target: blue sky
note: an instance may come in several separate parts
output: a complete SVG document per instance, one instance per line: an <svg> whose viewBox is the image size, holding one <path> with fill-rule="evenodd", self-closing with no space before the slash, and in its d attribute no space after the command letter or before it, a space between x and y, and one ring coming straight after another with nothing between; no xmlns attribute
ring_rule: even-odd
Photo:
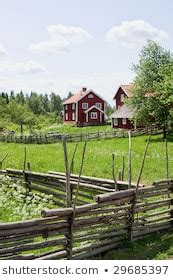
<svg viewBox="0 0 173 280"><path fill-rule="evenodd" d="M172 14L173 8L173 2L169 0L148 0L142 1L138 0L124 0L118 1L114 0L89 0L85 1L75 0L72 1L68 0L32 0L28 1L16 0L0 0L1 13L0 20L0 91L4 90L8 91L12 89L16 91L22 90L26 92L37 91L41 93L53 91L63 97L70 91L74 93L84 86L91 88L101 95L111 103L114 93L119 85L128 83L132 81L134 74L131 69L131 64L138 62L138 53L147 39L153 39L158 41L164 47L171 50L173 49L173 42L172 38L173 32L172 28L173 24Z"/></svg>

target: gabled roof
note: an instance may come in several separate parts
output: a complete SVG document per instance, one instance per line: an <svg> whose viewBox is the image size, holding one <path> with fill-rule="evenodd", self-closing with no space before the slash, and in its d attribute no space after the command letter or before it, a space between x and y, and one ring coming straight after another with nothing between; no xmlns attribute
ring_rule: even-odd
<svg viewBox="0 0 173 280"><path fill-rule="evenodd" d="M121 107L110 116L110 118L127 118L132 119L134 116L135 110L130 108L131 107L129 107L125 105L124 105Z"/></svg>
<svg viewBox="0 0 173 280"><path fill-rule="evenodd" d="M63 102L64 105L67 104L77 103L78 101L92 91L90 90L88 90L84 88L77 93L72 96L68 99Z"/></svg>
<svg viewBox="0 0 173 280"><path fill-rule="evenodd" d="M105 100L92 90L91 89L83 88L79 91L79 92L75 94L68 99L63 102L63 105L69 104L76 103L82 99L83 98L90 93L92 93L100 98L105 102Z"/></svg>
<svg viewBox="0 0 173 280"><path fill-rule="evenodd" d="M124 92L129 98L132 94L132 92L133 84L128 84L130 85L120 85L120 86L117 91L113 99L115 99L116 96L120 88L124 91Z"/></svg>
<svg viewBox="0 0 173 280"><path fill-rule="evenodd" d="M103 113L104 113L104 111L94 105L92 106L85 111L83 112L86 113L87 113L93 109L95 109Z"/></svg>

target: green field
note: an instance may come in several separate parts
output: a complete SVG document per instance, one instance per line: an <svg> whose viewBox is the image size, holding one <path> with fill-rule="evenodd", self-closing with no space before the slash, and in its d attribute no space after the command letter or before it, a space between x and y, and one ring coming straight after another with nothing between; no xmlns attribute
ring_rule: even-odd
<svg viewBox="0 0 173 280"><path fill-rule="evenodd" d="M8 152L8 156L2 168L16 168L21 169L23 165L24 151L25 145L27 149L27 159L31 164L31 170L35 171L46 172L52 170L64 172L64 159L62 145L61 143L41 145L31 144L26 145L13 143L0 143L0 159ZM87 147L83 173L85 175L107 178L112 178L112 153L115 153L115 159L116 163L115 166L117 177L119 172L122 168L122 156L125 156L125 162L126 166L125 173L125 179L127 179L128 151L128 138L123 138L121 139L116 139L96 141L91 141L87 143ZM148 184L153 182L155 180L166 178L165 144L162 139L162 135L158 135L156 136L152 136L147 155L141 181ZM148 136L141 136L132 138L132 177L133 181L137 181L138 174L142 159L143 154ZM173 146L172 137L168 137L168 142L169 154L170 176L173 176ZM83 143L79 143L75 161L74 173L78 173L80 165ZM67 143L69 155L71 157L76 144L74 143Z"/></svg>
<svg viewBox="0 0 173 280"><path fill-rule="evenodd" d="M123 247L120 248L101 255L99 257L95 257L94 259L109 260L113 260L111 259L118 260L158 260L169 259L173 259L173 232L169 231L166 233L154 234L142 240L136 241L134 243L126 242Z"/></svg>
<svg viewBox="0 0 173 280"><path fill-rule="evenodd" d="M0 143L0 159L8 152L8 156L5 161L3 168L17 168L21 169L23 165L24 153L24 147L27 147L27 159L31 164L31 170L36 171L46 172L50 170L64 171L64 160L62 144L61 143L42 145L27 145L11 143ZM116 167L116 175L122 167L122 156L125 156L125 162L126 166L125 179L127 179L128 149L128 138L116 139L87 142L87 148L83 174L93 176L108 178L112 178L112 153L115 153ZM159 234L154 234L148 238L132 243L126 242L122 248L114 250L95 258L96 259L169 259L173 259L173 234L170 232ZM141 181L147 184L151 183L155 180L166 178L165 144L160 134L156 136L152 136L147 155ZM24 207L22 200L23 194L21 188L20 196L16 196L18 200L11 199L15 196L9 193L0 196L3 201L3 205L0 210L0 218L1 222L19 220L23 218L31 218L39 215L40 211L47 206L48 198L40 203L36 196L35 207ZM147 140L149 136L140 136L132 138L132 175L133 181L137 180L138 174ZM173 146L172 137L168 136L170 178L173 176ZM82 150L84 143L79 143L75 161L75 173L79 173ZM68 143L67 145L70 158L71 159L76 143ZM15 218L13 210L14 205L17 212ZM54 207L52 203L48 207ZM17 215L19 211L22 216Z"/></svg>
<svg viewBox="0 0 173 280"><path fill-rule="evenodd" d="M109 122L103 125L78 127L74 125L58 123L54 123L50 124L50 121L45 119L45 122L40 122L42 123L33 126L33 133L37 133L35 134L41 133L45 133L54 132L62 134L71 134L75 133L78 134L82 133L108 131L112 131L111 123ZM3 127L7 129L15 131L16 135L20 134L20 127L12 123L8 122L4 123L3 122ZM30 134L29 128L27 125L23 125L24 133L26 135ZM1 127L1 122L0 125Z"/></svg>

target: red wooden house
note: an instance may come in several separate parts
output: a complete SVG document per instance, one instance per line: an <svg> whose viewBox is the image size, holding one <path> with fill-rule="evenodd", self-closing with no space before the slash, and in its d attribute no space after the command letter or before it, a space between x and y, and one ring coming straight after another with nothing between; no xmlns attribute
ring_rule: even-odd
<svg viewBox="0 0 173 280"><path fill-rule="evenodd" d="M133 85L132 84L130 85L121 85L118 89L114 96L115 104L116 111L111 115L112 123L112 127L114 128L118 128L131 129L135 127L135 123L133 120L134 114L134 110L131 109L131 108L124 104L125 99L130 97L132 94L132 89Z"/></svg>
<svg viewBox="0 0 173 280"><path fill-rule="evenodd" d="M105 101L98 95L93 91L86 88L82 88L82 90L76 94L72 96L63 103L63 109L64 123L72 123L76 124L80 126L89 125L95 125L100 124L105 122Z"/></svg>

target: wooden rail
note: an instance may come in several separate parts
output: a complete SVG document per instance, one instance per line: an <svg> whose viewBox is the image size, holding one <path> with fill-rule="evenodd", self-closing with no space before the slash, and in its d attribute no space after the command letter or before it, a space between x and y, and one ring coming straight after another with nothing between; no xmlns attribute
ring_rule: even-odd
<svg viewBox="0 0 173 280"><path fill-rule="evenodd" d="M67 142L80 142L85 141L106 139L119 138L128 137L128 131L126 130L113 130L111 131L107 131L103 132L101 131L89 133L71 134L62 134L58 133L50 134L39 134L27 135L23 135L5 134L7 135L0 134L0 142L5 142L9 143L14 142L14 143L35 144L49 144L58 142L62 142L64 138ZM140 128L135 130L131 130L131 134L132 136L136 136L148 134L154 134L152 135L158 134L162 132L161 128L157 127L151 127L147 128Z"/></svg>
<svg viewBox="0 0 173 280"><path fill-rule="evenodd" d="M85 259L106 251L117 248L122 245L125 240L129 240L129 230L131 230L131 213L133 208L134 216L132 231L133 240L141 239L150 234L164 230L173 229L173 180L163 180L154 182L152 186L144 187L140 185L137 194L135 207L133 203L135 192L135 188L118 191L113 190L113 180L108 180L109 186L98 185L99 178L95 178L95 185L89 183L93 178L82 177L80 189L82 195L86 189L85 195L92 197L89 201L81 195L80 200L86 203L76 206L75 211L75 219L73 225L72 259ZM69 219L73 217L74 207L60 208L48 210L43 210L40 218L27 221L21 221L13 223L4 223L0 224L0 259L68 259L67 237L69 234ZM58 194L62 194L65 190L64 173L54 174L44 174L33 172L26 172L26 181L37 186L53 191L55 202ZM21 170L9 170L3 173L13 177L21 178ZM76 175L73 175L70 182L75 189L76 183ZM33 191L38 191L38 189L33 189Z"/></svg>

